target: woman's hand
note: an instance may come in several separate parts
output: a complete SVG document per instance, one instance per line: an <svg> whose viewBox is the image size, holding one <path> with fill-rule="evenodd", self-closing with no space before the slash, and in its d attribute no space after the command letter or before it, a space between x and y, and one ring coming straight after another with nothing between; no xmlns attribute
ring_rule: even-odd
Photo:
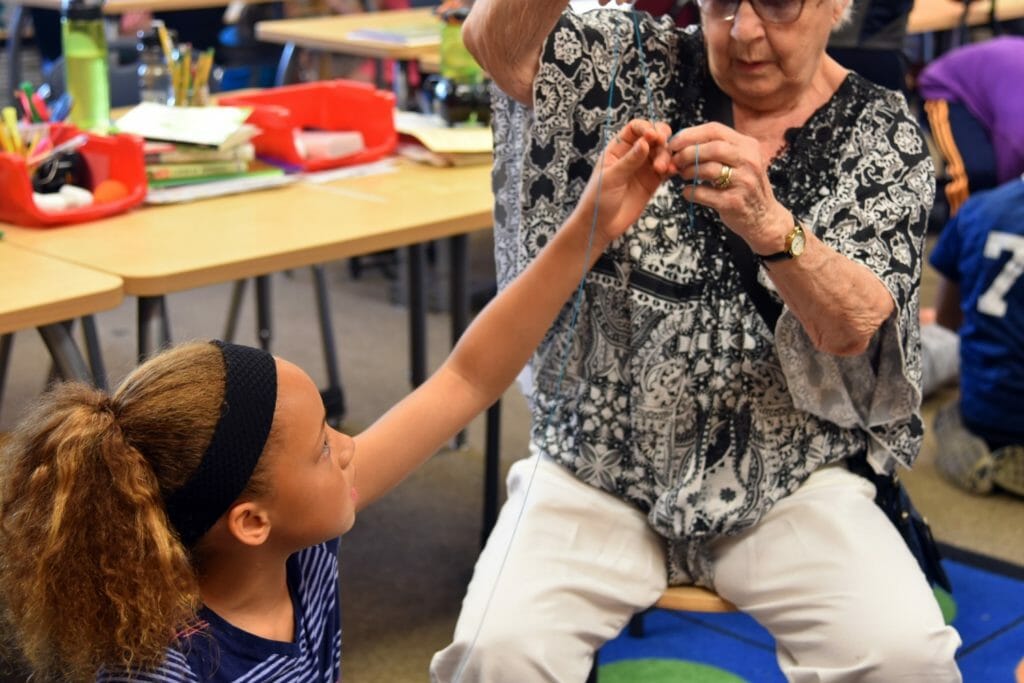
<svg viewBox="0 0 1024 683"><path fill-rule="evenodd" d="M666 145L670 130L666 124L634 119L613 137L606 149L600 165L594 171L575 212L588 223L593 221L595 202L597 206L597 232L609 242L622 235L640 216L658 187L672 169Z"/></svg>
<svg viewBox="0 0 1024 683"><path fill-rule="evenodd" d="M758 141L720 123L708 123L679 131L667 144L674 167L686 182L683 194L686 199L715 209L727 227L744 239L756 254L767 255L784 249L785 237L793 227L793 216L776 200L767 175L768 161L764 159ZM696 175L700 182L695 188L692 182Z"/></svg>

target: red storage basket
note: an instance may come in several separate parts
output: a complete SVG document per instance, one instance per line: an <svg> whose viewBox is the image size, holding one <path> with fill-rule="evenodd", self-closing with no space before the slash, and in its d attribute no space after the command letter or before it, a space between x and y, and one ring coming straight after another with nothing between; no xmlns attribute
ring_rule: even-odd
<svg viewBox="0 0 1024 683"><path fill-rule="evenodd" d="M284 86L253 93L218 98L218 104L226 106L251 107L252 113L247 121L263 131L253 139L257 155L270 161L278 161L310 172L374 161L391 153L398 143L394 123L395 97L391 92L377 90L368 83L339 80ZM339 158L310 160L300 156L295 145L296 129L314 129L328 131L359 131L364 138L365 150Z"/></svg>
<svg viewBox="0 0 1024 683"><path fill-rule="evenodd" d="M24 157L11 153L0 153L0 220L22 226L43 228L91 221L124 212L142 203L147 191L142 139L135 136L121 134L109 136L87 134L87 142L77 150L82 154L93 186L104 180L111 179L121 182L128 190L127 195L117 200L52 212L39 209L33 200L31 183ZM73 125L53 124L50 128L50 136L55 146L81 133Z"/></svg>

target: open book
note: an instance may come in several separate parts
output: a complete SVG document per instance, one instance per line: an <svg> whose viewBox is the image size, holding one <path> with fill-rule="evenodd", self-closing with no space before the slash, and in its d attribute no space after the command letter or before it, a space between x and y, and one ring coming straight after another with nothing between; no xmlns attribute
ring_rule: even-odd
<svg viewBox="0 0 1024 683"><path fill-rule="evenodd" d="M137 105L116 121L116 128L122 132L138 135L146 139L207 146L219 149L227 149L249 141L259 133L259 129L245 122L251 112L251 108L214 106L202 107L178 107L146 102Z"/></svg>

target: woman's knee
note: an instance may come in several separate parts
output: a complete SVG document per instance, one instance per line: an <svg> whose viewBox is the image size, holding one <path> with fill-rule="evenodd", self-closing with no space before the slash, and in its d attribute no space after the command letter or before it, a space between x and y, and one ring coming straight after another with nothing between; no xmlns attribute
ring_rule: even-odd
<svg viewBox="0 0 1024 683"><path fill-rule="evenodd" d="M431 665L431 680L435 683L477 682L482 683L520 682L524 681L561 683L584 680L591 664L596 647L589 645L578 639L567 638L567 632L523 627L510 623L488 623L479 634L467 634L463 637L457 636L452 644L434 656Z"/></svg>
<svg viewBox="0 0 1024 683"><path fill-rule="evenodd" d="M879 614L879 628L862 631L859 635L846 641L843 650L852 669L860 672L849 679L869 683L890 683L897 680L903 683L959 683L961 677L954 655L961 642L957 630L943 624L914 623L898 617L890 620L888 615ZM886 621L890 622L889 626L881 625Z"/></svg>

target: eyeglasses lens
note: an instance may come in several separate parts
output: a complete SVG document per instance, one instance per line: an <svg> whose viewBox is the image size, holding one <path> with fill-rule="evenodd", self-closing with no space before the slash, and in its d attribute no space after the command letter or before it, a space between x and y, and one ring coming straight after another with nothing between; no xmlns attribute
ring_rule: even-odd
<svg viewBox="0 0 1024 683"><path fill-rule="evenodd" d="M802 11L804 0L750 0L755 11L762 20L769 23L781 24L790 23L798 19ZM732 19L735 15L742 0L698 0L698 7L708 16L715 19Z"/></svg>

